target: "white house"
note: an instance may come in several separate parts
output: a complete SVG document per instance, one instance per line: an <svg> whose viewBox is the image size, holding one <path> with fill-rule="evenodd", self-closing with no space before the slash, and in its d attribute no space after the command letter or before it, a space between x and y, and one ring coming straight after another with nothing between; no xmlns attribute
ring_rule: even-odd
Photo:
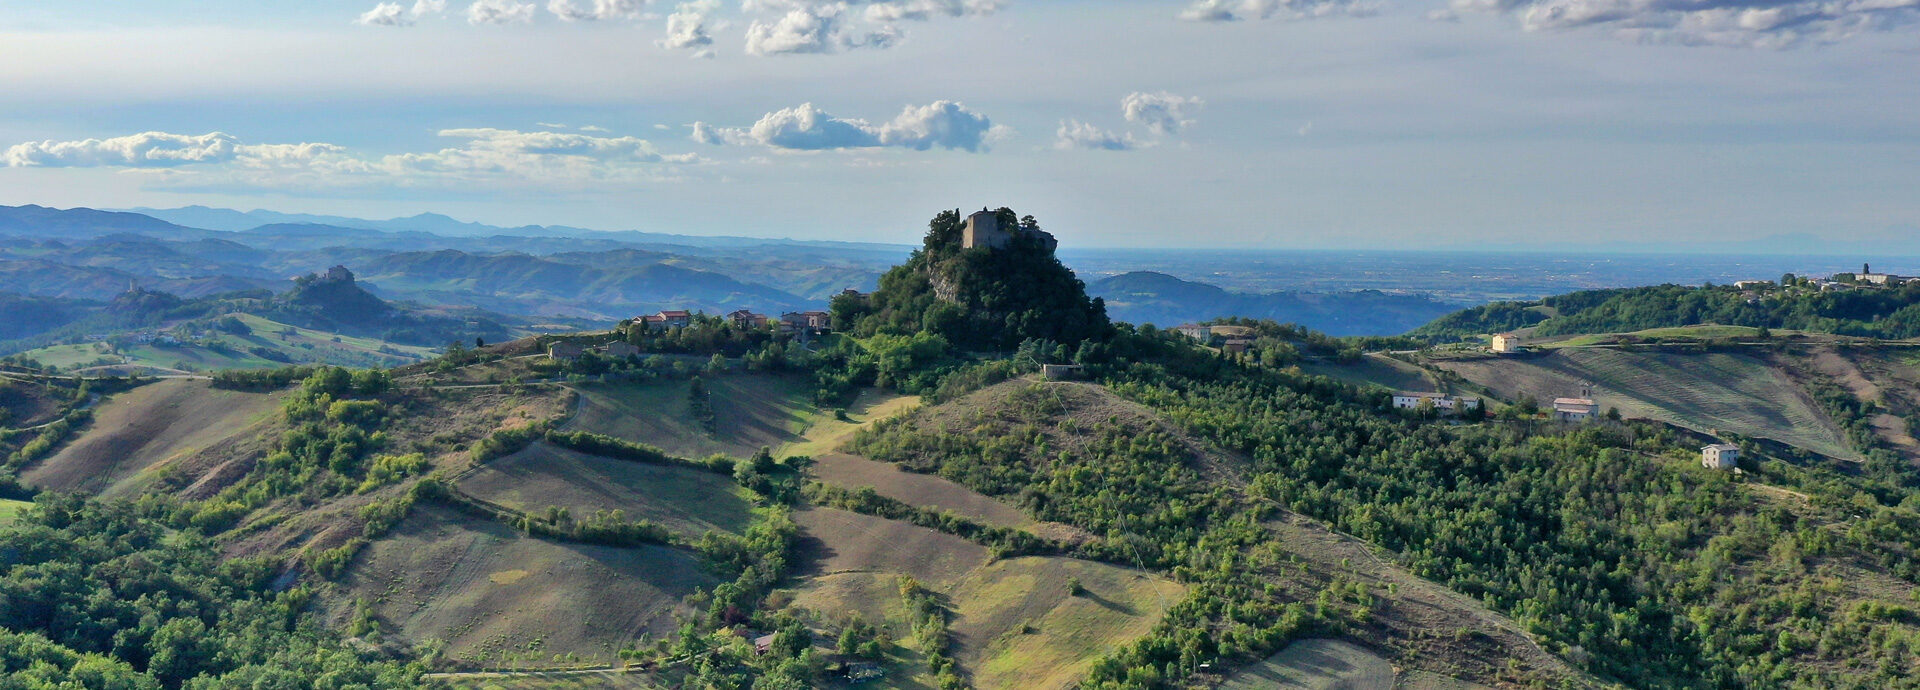
<svg viewBox="0 0 1920 690"><path fill-rule="evenodd" d="M1772 281L1760 280L1741 280L1733 283L1733 287L1737 289L1744 290L1764 287L1770 285Z"/></svg>
<svg viewBox="0 0 1920 690"><path fill-rule="evenodd" d="M1436 393L1400 391L1393 394L1393 404L1396 409L1418 409L1423 401L1430 401L1434 410L1442 412L1459 412L1478 409L1481 404L1480 398L1453 396Z"/></svg>
<svg viewBox="0 0 1920 690"><path fill-rule="evenodd" d="M1514 353L1520 351L1520 338L1512 333L1493 334L1491 341L1490 350L1495 353L1502 354Z"/></svg>
<svg viewBox="0 0 1920 690"><path fill-rule="evenodd" d="M1209 339L1212 334L1211 328L1208 326L1189 323L1180 325L1176 329L1181 333L1196 340L1204 341Z"/></svg>
<svg viewBox="0 0 1920 690"><path fill-rule="evenodd" d="M1732 444L1721 443L1703 446L1701 450L1703 466L1710 469L1726 470L1737 467L1740 451L1739 446Z"/></svg>
<svg viewBox="0 0 1920 690"><path fill-rule="evenodd" d="M1584 398L1556 398L1553 402L1553 408L1554 418L1559 421L1572 422L1580 422L1589 420L1596 415L1597 405L1593 400Z"/></svg>

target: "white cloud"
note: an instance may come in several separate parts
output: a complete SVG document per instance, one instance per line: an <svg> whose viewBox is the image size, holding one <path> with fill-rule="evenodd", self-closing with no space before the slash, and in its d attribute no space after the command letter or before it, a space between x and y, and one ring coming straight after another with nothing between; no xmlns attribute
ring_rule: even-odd
<svg viewBox="0 0 1920 690"><path fill-rule="evenodd" d="M355 23L372 26L411 26L419 19L428 15L442 13L446 8L447 0L416 0L410 10L395 2L383 2L359 16Z"/></svg>
<svg viewBox="0 0 1920 690"><path fill-rule="evenodd" d="M1056 134L1055 147L1061 149L1086 149L1123 151L1154 146L1194 124L1193 115L1205 105L1199 97L1188 97L1162 91L1158 92L1131 92L1121 99L1120 108L1125 121L1144 130L1152 136L1138 139L1134 133L1109 130L1075 119L1062 120Z"/></svg>
<svg viewBox="0 0 1920 690"><path fill-rule="evenodd" d="M1204 106L1204 101L1196 97L1185 97L1162 91L1157 93L1133 92L1122 98L1122 113L1128 122L1147 126L1153 133L1164 136L1178 132L1195 122L1189 117Z"/></svg>
<svg viewBox="0 0 1920 690"><path fill-rule="evenodd" d="M742 7L745 12L777 12L779 17L753 19L746 33L746 51L751 55L810 54L831 53L853 48L885 49L901 44L906 33L894 24L904 21L926 21L936 17L962 17L992 14L1007 5L1004 0L892 0L881 2L867 2L856 0L747 0ZM853 8L864 8L856 13Z"/></svg>
<svg viewBox="0 0 1920 690"><path fill-rule="evenodd" d="M1300 20L1336 16L1369 16L1378 13L1380 6L1375 0L1195 0L1178 16L1185 21L1235 21L1258 19Z"/></svg>
<svg viewBox="0 0 1920 690"><path fill-rule="evenodd" d="M697 0L692 2L683 2L677 5L675 12L667 18L667 36L657 43L664 48L696 51L697 56L712 57L712 51L707 48L713 44L713 40L707 28L708 17L720 8L720 0Z"/></svg>
<svg viewBox="0 0 1920 690"><path fill-rule="evenodd" d="M413 188L434 188L454 191L509 188L572 189L604 183L627 183L658 179L674 166L699 162L692 154L663 154L646 140L630 137L602 137L574 133L483 128L443 129L438 135L461 143L435 151L369 157L353 155L341 146L321 143L246 144L227 134L186 135L152 132L107 139L28 142L7 148L0 160L10 167L108 167L128 169L162 169L169 174L149 178L164 188L317 193L326 190Z"/></svg>
<svg viewBox="0 0 1920 690"><path fill-rule="evenodd" d="M396 3L382 3L360 15L356 23L364 25L391 26L403 26L411 23L402 6Z"/></svg>
<svg viewBox="0 0 1920 690"><path fill-rule="evenodd" d="M821 150L896 147L920 150L935 148L981 152L1009 134L1009 128L994 125L988 117L957 102L942 100L923 106L907 106L891 121L876 125L862 119L837 118L809 103L768 113L749 128L718 127L702 122L693 123L691 136L695 141L708 144L756 144L786 150Z"/></svg>
<svg viewBox="0 0 1920 690"><path fill-rule="evenodd" d="M467 18L469 23L477 25L484 24L492 24L529 23L533 18L536 6L530 2L520 2L516 0L475 0L467 9Z"/></svg>
<svg viewBox="0 0 1920 690"><path fill-rule="evenodd" d="M648 0L591 0L591 7L582 8L572 0L549 0L547 10L563 21L588 21L614 19L636 19L644 16Z"/></svg>
<svg viewBox="0 0 1920 690"><path fill-rule="evenodd" d="M878 2L867 5L863 13L868 21L883 23L907 20L916 21L925 21L937 16L956 17L989 15L1003 8L1006 3L1001 0L903 0Z"/></svg>
<svg viewBox="0 0 1920 690"><path fill-rule="evenodd" d="M1061 149L1085 149L1119 151L1135 149L1139 145L1130 134L1119 134L1078 120L1068 119L1061 122L1056 134L1055 147Z"/></svg>
<svg viewBox="0 0 1920 690"><path fill-rule="evenodd" d="M752 55L832 53L847 42L839 25L839 19L843 10L837 5L825 5L821 7L792 9L775 22L752 21L746 33L746 52Z"/></svg>
<svg viewBox="0 0 1920 690"><path fill-rule="evenodd" d="M1629 41L1780 49L1806 44L1832 44L1862 34L1920 22L1920 0L1691 0L1679 3L1673 0L1453 0L1452 11L1515 15L1524 31L1537 32L1596 29Z"/></svg>
<svg viewBox="0 0 1920 690"><path fill-rule="evenodd" d="M338 146L312 143L265 145L247 145L230 135L218 132L201 135L185 135L160 132L146 132L139 134L103 139L28 142L12 146L5 151L4 160L8 167L103 167L162 168L231 162L244 159L255 159L277 161L310 160L321 155L340 151Z"/></svg>
<svg viewBox="0 0 1920 690"><path fill-rule="evenodd" d="M925 106L907 106L898 117L881 128L879 133L881 145L900 146L925 151L933 146L977 152L983 150L992 140L1005 136L1005 128L996 133L996 126L984 115L968 109L958 102L942 100Z"/></svg>

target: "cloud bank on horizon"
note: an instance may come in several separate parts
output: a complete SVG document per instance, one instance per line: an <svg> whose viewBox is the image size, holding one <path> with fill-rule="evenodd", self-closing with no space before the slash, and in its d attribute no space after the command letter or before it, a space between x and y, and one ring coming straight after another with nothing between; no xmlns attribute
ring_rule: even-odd
<svg viewBox="0 0 1920 690"><path fill-rule="evenodd" d="M1696 0L1682 3L1663 0L1452 0L1446 6L1424 12L1432 20L1455 21L1465 14L1499 15L1527 32L1597 31L1626 41L1688 45L1783 49L1804 45L1837 43L1867 33L1904 29L1920 22L1920 0ZM700 57L714 56L714 31L739 24L741 53L753 56L826 54L861 48L886 49L908 38L902 23L989 16L1006 9L1011 0L742 0L729 12L722 0L691 0L653 9L653 0L547 0L543 14L562 24L617 20L661 23L662 35L654 44ZM1190 22L1295 21L1340 17L1359 18L1420 9L1394 0L1188 0L1173 16ZM450 14L447 0L417 0L410 6L384 1L358 15L355 24L407 28L427 18ZM471 0L462 14L470 25L532 24L543 9L529 0ZM737 22L721 18L730 13Z"/></svg>
<svg viewBox="0 0 1920 690"><path fill-rule="evenodd" d="M486 128L441 129L436 135L460 144L433 151L399 153L375 156L357 154L343 146L315 142L250 144L222 131L199 135L147 132L102 139L24 142L0 151L0 161L13 168L113 168L161 173L151 181L161 189L197 190L210 188L319 194L349 193L384 186L452 190L517 188L574 190L586 186L644 181L671 174L672 167L699 163L694 154L663 154L649 141L633 137L605 137L577 133Z"/></svg>

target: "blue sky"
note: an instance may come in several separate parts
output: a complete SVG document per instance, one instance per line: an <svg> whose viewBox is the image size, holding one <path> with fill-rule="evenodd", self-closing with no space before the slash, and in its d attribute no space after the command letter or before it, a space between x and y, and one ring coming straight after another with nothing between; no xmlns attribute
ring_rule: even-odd
<svg viewBox="0 0 1920 690"><path fill-rule="evenodd" d="M1683 6L1642 0L1265 0L1090 2L991 0L645 2L641 0L382 2L0 2L0 203L108 207L204 205L384 217L434 211L495 224L537 223L675 232L911 242L935 209L1009 204L1078 246L1435 248L1554 242L1708 240L1795 232L1843 239L1920 228L1920 0L1704 0Z"/></svg>

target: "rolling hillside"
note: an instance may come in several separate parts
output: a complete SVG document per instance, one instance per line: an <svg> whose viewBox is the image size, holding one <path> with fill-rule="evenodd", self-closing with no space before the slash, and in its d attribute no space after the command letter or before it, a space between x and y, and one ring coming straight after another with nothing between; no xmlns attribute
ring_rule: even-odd
<svg viewBox="0 0 1920 690"><path fill-rule="evenodd" d="M1522 358L1473 358L1436 360L1434 364L1511 400L1527 396L1545 405L1557 397L1579 397L1583 383L1593 383L1593 399L1603 408L1617 408L1624 416L1656 419L1705 433L1717 429L1760 438L1768 438L1836 458L1856 461L1859 452L1849 447L1842 433L1785 369L1768 354L1687 353L1654 351L1643 352L1603 348L1568 348Z"/></svg>

